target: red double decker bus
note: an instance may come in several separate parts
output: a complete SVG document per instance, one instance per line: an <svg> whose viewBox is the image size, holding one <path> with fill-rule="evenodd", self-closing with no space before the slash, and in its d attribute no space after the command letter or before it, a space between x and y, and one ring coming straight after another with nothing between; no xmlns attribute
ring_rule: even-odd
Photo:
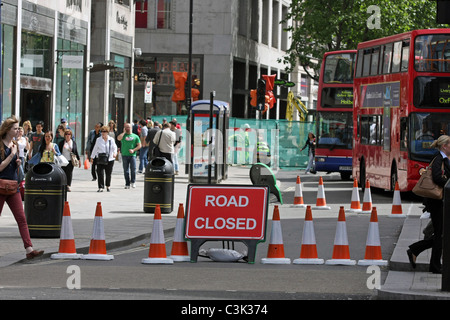
<svg viewBox="0 0 450 320"><path fill-rule="evenodd" d="M360 186L364 188L366 179L370 180L370 185L379 188L393 190L397 180L401 191L411 191L420 176L420 169L426 167L437 151L430 148L431 143L442 134L449 134L450 120L450 29L431 29L427 30L418 30L358 44L357 61L354 80L354 115L353 176L359 180Z"/></svg>
<svg viewBox="0 0 450 320"><path fill-rule="evenodd" d="M344 180L349 179L352 173L353 109L353 77L357 50L345 50L324 53L319 81L319 86L317 106L316 129L316 136L315 167L316 171L333 172L339 172Z"/></svg>

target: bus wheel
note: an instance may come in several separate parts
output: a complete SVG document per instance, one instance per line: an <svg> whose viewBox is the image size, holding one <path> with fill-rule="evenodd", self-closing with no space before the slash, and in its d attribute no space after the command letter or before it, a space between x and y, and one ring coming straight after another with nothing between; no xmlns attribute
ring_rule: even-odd
<svg viewBox="0 0 450 320"><path fill-rule="evenodd" d="M393 192L395 188L395 183L397 182L398 178L396 165L394 163L391 170L391 180L390 191Z"/></svg>
<svg viewBox="0 0 450 320"><path fill-rule="evenodd" d="M363 191L365 190L366 176L365 165L364 158L362 158L360 164L360 179L359 184L360 182L360 187L362 190Z"/></svg>

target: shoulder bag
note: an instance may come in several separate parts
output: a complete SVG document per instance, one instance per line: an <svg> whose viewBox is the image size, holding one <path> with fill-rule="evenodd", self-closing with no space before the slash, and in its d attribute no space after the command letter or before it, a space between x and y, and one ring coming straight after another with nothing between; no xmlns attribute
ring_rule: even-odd
<svg viewBox="0 0 450 320"><path fill-rule="evenodd" d="M163 130L158 131L160 132L160 136L158 142L158 144L153 148L152 152L152 156L155 157L160 157L161 155L161 151L159 147L160 141L161 141L162 133Z"/></svg>
<svg viewBox="0 0 450 320"><path fill-rule="evenodd" d="M8 196L17 193L19 187L19 183L17 180L1 179L0 180L0 195L3 195ZM18 174L19 172L19 166L18 168Z"/></svg>
<svg viewBox="0 0 450 320"><path fill-rule="evenodd" d="M108 165L109 161L109 153L111 150L111 140L109 140L109 152L107 153L99 153L98 155L97 164L104 165Z"/></svg>
<svg viewBox="0 0 450 320"><path fill-rule="evenodd" d="M414 194L427 198L442 200L443 198L443 188L435 184L432 178L432 165L434 159L422 174L414 188L412 190ZM442 164L442 170L444 165L444 161Z"/></svg>

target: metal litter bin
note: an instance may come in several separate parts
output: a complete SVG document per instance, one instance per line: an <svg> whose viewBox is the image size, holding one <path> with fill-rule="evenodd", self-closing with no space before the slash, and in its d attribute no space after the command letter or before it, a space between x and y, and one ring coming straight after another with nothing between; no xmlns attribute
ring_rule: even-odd
<svg viewBox="0 0 450 320"><path fill-rule="evenodd" d="M39 163L32 168L27 174L25 180L24 207L31 238L59 238L61 229L62 217L64 208L64 204L67 198L67 190L66 192L67 180L66 175L62 169L54 164L50 163Z"/></svg>
<svg viewBox="0 0 450 320"><path fill-rule="evenodd" d="M144 213L154 213L155 211L156 205L160 205L161 213L170 213L173 211L174 201L174 171L172 163L165 158L153 158L146 167L144 187Z"/></svg>

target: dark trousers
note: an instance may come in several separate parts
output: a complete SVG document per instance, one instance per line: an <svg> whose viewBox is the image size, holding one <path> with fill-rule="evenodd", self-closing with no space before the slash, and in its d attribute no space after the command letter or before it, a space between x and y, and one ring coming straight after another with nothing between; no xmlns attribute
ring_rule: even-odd
<svg viewBox="0 0 450 320"><path fill-rule="evenodd" d="M93 162L91 166L91 174L93 178L93 179L97 179L96 171L98 170L96 170L97 164L97 158L95 158L94 157Z"/></svg>
<svg viewBox="0 0 450 320"><path fill-rule="evenodd" d="M437 271L441 270L442 243L443 221L443 204L442 200L429 199L429 202L427 202L427 209L429 210L433 227L434 233L431 238L422 240L415 243L410 246L409 247L414 255L417 256L422 252L430 248L432 249L430 260L429 270L430 272Z"/></svg>
<svg viewBox="0 0 450 320"><path fill-rule="evenodd" d="M72 175L74 167L71 161L68 162L70 163L66 166L62 167L62 168L66 175L67 181L67 186L71 186L72 179Z"/></svg>
<svg viewBox="0 0 450 320"><path fill-rule="evenodd" d="M99 164L97 164L97 174L98 188L104 189L106 185L106 187L110 187L111 181L111 177L114 164L114 159L113 161L109 161L107 165ZM105 176L106 174L106 178L105 180Z"/></svg>

